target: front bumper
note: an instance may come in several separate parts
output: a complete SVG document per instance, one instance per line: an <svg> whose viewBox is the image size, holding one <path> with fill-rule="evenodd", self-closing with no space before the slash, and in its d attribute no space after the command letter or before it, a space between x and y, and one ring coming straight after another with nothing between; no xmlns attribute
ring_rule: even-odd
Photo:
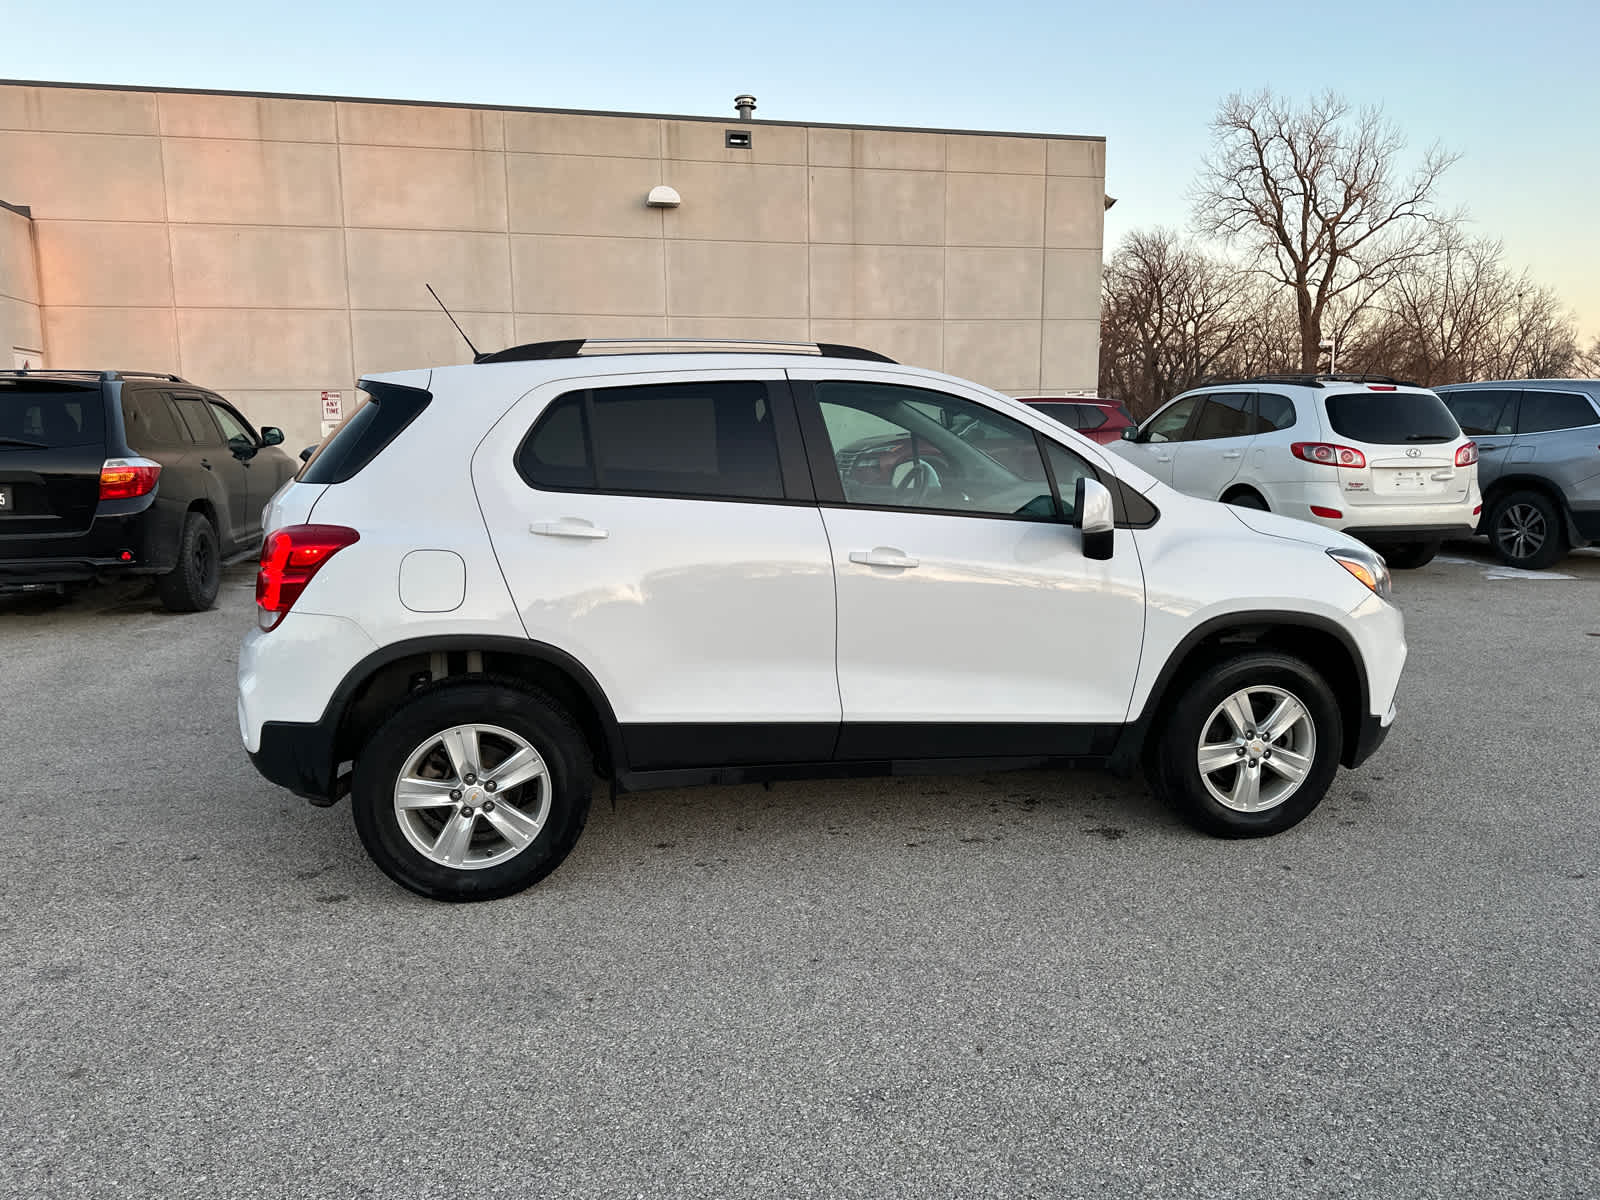
<svg viewBox="0 0 1600 1200"><path fill-rule="evenodd" d="M1396 709L1392 704L1384 715L1364 714L1360 726L1354 746L1347 749L1343 757L1344 766L1351 768L1359 767L1379 749L1387 738L1396 714Z"/></svg>

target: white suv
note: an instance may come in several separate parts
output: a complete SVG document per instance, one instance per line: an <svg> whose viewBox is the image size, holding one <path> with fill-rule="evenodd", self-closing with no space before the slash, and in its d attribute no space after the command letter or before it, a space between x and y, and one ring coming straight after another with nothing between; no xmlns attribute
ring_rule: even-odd
<svg viewBox="0 0 1600 1200"><path fill-rule="evenodd" d="M1078 764L1146 767L1156 789L1200 829L1229 838L1279 832L1315 808L1339 765L1359 765L1385 738L1406 648L1383 560L1356 541L1307 524L1188 499L1044 415L981 387L847 347L807 345L668 352L656 345L564 341L480 355L476 363L369 378L365 402L270 503L257 590L259 625L245 637L238 672L240 734L263 775L320 805L350 794L358 833L380 867L407 888L445 900L489 899L525 888L561 863L584 827L596 772L616 789L791 778Z"/></svg>
<svg viewBox="0 0 1600 1200"><path fill-rule="evenodd" d="M1471 537L1483 508L1477 481L1478 452L1439 397L1431 391L1382 377L1324 374L1320 376L1267 376L1194 390L1177 397L1111 448L1185 494L1278 513L1343 531L1381 550L1390 566L1408 568L1425 565L1447 537Z"/></svg>

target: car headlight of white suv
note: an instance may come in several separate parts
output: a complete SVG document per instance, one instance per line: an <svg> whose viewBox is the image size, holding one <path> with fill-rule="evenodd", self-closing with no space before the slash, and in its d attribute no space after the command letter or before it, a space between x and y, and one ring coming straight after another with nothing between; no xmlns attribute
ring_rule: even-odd
<svg viewBox="0 0 1600 1200"><path fill-rule="evenodd" d="M1382 556L1370 550L1336 549L1329 548L1326 554L1382 599L1389 600L1392 595L1392 581L1389 569Z"/></svg>

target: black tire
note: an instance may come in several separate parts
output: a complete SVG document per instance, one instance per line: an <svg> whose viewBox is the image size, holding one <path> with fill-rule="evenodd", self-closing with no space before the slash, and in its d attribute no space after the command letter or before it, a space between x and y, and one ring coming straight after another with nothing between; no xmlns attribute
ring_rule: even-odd
<svg viewBox="0 0 1600 1200"><path fill-rule="evenodd" d="M1308 664L1285 654L1261 651L1246 653L1211 666L1187 686L1158 731L1151 759L1150 780L1155 791L1191 826L1214 836L1228 838L1260 837L1279 833L1299 823L1319 804L1337 770L1342 752L1343 730L1338 704L1326 681ZM1264 719L1275 700L1268 690L1286 693L1299 702L1309 721L1315 745L1298 740L1310 762L1298 784L1278 802L1257 812L1240 811L1219 801L1207 786L1197 761L1203 735L1207 745L1234 740L1224 717L1213 717L1225 700L1245 689L1263 689L1254 700L1255 717ZM1226 786L1246 769L1254 771L1263 786L1288 787L1287 779L1268 760L1275 749L1281 765L1293 739L1287 734L1266 745L1266 754L1253 769L1243 765L1216 770L1211 776L1214 786ZM1231 734L1220 738L1219 728Z"/></svg>
<svg viewBox="0 0 1600 1200"><path fill-rule="evenodd" d="M1223 502L1238 507L1262 511L1270 511L1269 505L1258 493L1249 489L1242 489L1226 497Z"/></svg>
<svg viewBox="0 0 1600 1200"><path fill-rule="evenodd" d="M157 577L157 589L164 607L173 612L194 612L210 609L216 601L221 581L221 558L216 531L211 522L203 513L192 511L186 515L179 540L177 564L172 570Z"/></svg>
<svg viewBox="0 0 1600 1200"><path fill-rule="evenodd" d="M1379 547L1388 566L1393 569L1415 569L1424 566L1434 558L1440 548L1441 542L1422 542L1401 543Z"/></svg>
<svg viewBox="0 0 1600 1200"><path fill-rule="evenodd" d="M1530 489L1510 493L1496 502L1486 525L1492 547L1502 563L1531 571L1548 568L1563 558L1568 551L1563 513L1555 502L1544 493Z"/></svg>
<svg viewBox="0 0 1600 1200"><path fill-rule="evenodd" d="M380 869L401 886L433 899L457 902L494 900L522 891L548 875L567 857L585 826L590 806L593 770L589 745L569 714L546 694L503 679L443 684L418 694L393 713L358 751L352 789L353 816L361 841ZM501 793L501 812L543 812L542 826L525 846L492 865L473 868L448 866L429 857L412 842L397 811L394 792L402 771L431 737L451 728L472 724L498 727L524 740L545 763L544 784L536 794L518 788ZM480 810L456 802L427 809L425 816L406 818L442 831L448 820L466 819L469 848L492 847L501 840L485 809L494 807L495 799L479 793ZM434 760L442 777L449 779L449 760ZM461 788L463 801L473 800L473 789Z"/></svg>

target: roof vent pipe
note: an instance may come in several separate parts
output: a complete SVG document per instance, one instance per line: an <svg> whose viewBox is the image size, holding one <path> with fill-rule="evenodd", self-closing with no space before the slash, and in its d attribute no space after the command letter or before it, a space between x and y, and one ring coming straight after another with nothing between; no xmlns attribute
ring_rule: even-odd
<svg viewBox="0 0 1600 1200"><path fill-rule="evenodd" d="M743 121L749 121L753 119L752 115L756 107L756 97L746 94L741 94L735 98L734 104L739 113L739 119Z"/></svg>

